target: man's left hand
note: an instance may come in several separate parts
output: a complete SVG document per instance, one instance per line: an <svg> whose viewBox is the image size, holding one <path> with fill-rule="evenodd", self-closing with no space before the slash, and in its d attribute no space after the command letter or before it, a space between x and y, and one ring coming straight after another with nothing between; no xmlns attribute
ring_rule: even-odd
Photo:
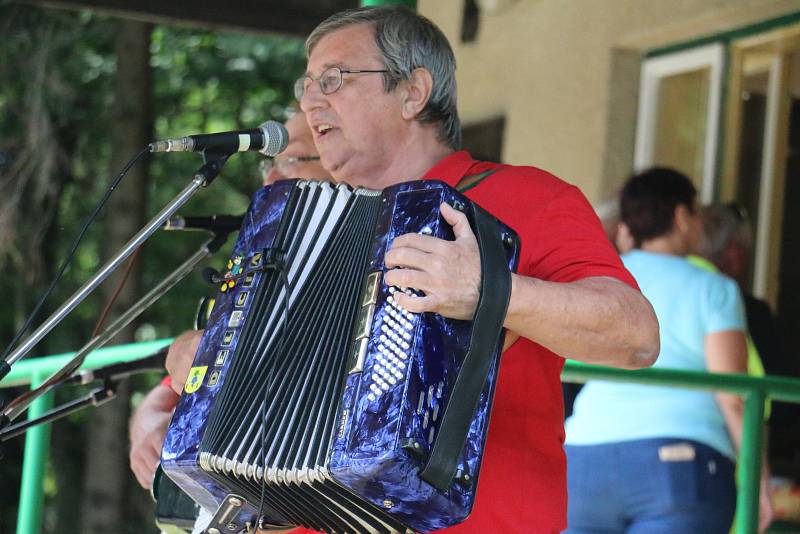
<svg viewBox="0 0 800 534"><path fill-rule="evenodd" d="M446 203L441 203L441 213L446 222L452 226L455 237L453 242L430 236L415 234L407 234L396 237L385 257L386 271L385 284L406 288L412 288L423 292L422 296L411 296L397 292L393 294L399 305L414 313L433 312L452 319L472 319L479 299L481 269L478 243L465 215Z"/></svg>

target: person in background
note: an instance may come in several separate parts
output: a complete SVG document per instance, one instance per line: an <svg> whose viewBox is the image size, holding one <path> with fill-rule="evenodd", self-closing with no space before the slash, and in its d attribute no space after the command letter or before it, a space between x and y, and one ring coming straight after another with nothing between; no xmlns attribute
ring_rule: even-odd
<svg viewBox="0 0 800 534"><path fill-rule="evenodd" d="M301 111L297 111L286 121L285 125L289 134L289 143L284 151L273 158L264 158L261 168L264 186L279 180L296 178L330 180L329 174L323 167L314 145L311 131L306 121L305 114Z"/></svg>
<svg viewBox="0 0 800 534"><path fill-rule="evenodd" d="M753 245L753 230L743 208L734 204L705 206L701 213L703 221L704 237L701 242L700 255L712 263L718 270L736 281L743 295L748 327L751 337L767 373L783 375L787 373L787 364L782 354L779 330L776 320L768 304L755 296L749 291Z"/></svg>
<svg viewBox="0 0 800 534"><path fill-rule="evenodd" d="M747 295L745 291L745 282L749 268L750 251L752 240L752 235L748 225L735 214L729 206L712 205L703 207L700 211L702 223L702 232L697 254L692 254L686 257L690 262L699 267L714 272L720 272L736 281L743 296L748 328L748 334L746 338L748 356L747 369L750 376L765 376L765 370L760 352L754 343L750 333L751 319L748 309L748 302L752 300L766 306L764 302ZM769 417L770 403L766 402L765 417Z"/></svg>
<svg viewBox="0 0 800 534"><path fill-rule="evenodd" d="M735 459L742 440L743 399L730 394L590 380L576 399L573 416L566 421L566 446L570 503L567 534L639 534L728 533L736 504ZM631 177L622 189L620 203L621 218L633 239L634 249L622 255L624 263L654 307L661 329L661 353L654 367L728 373L746 373L745 317L742 299L736 283L730 278L692 266L685 256L697 250L701 232L695 188L687 177L671 169L655 168ZM767 469L763 471L761 491L760 529L766 529L772 514L766 489Z"/></svg>
<svg viewBox="0 0 800 534"><path fill-rule="evenodd" d="M756 297L749 291L753 251L753 229L745 209L735 204L709 206L703 209L704 237L700 253L719 270L737 281L744 296L744 302L750 338L748 367L751 373L758 376L764 374L800 377L800 370L796 368L798 361L789 357L784 347L780 329L777 320L768 303ZM769 456L775 476L797 479L798 451L800 447L800 433L797 423L800 418L800 406L777 401L766 402L765 415L769 422Z"/></svg>
<svg viewBox="0 0 800 534"><path fill-rule="evenodd" d="M150 489L156 469L160 460L160 453L168 425L179 398L180 386L173 389L171 381L167 378L147 394L131 417L129 424L130 451L129 458L131 468L141 486L146 489ZM322 166L314 145L310 129L302 112L297 112L285 122L289 137L289 143L284 151L274 158L265 160L266 164L262 165L262 181L265 186L279 180L292 178L329 179L329 175ZM191 330L179 335L169 348L170 353L186 354L193 358L202 335L202 330Z"/></svg>

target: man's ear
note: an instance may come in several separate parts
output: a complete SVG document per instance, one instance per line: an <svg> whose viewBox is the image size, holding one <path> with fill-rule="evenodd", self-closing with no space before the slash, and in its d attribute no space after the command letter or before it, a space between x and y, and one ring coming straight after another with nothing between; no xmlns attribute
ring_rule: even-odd
<svg viewBox="0 0 800 534"><path fill-rule="evenodd" d="M407 120L413 120L420 114L425 107L430 97L433 83L432 77L429 71L424 68L417 68L412 71L410 78L405 83L402 105L402 117Z"/></svg>

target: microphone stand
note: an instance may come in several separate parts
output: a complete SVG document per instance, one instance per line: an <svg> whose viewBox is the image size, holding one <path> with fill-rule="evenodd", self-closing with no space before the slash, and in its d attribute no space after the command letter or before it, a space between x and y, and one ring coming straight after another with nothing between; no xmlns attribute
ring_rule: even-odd
<svg viewBox="0 0 800 534"><path fill-rule="evenodd" d="M204 244L182 264L175 269L172 273L163 279L129 309L113 322L101 333L93 338L79 350L71 360L61 369L52 375L38 387L14 399L0 414L0 431L23 412L35 399L50 391L63 382L74 379L73 374L81 365L89 353L102 346L110 340L165 293L194 270L197 265L217 251L226 242L229 233L216 235ZM87 376L91 381L100 372L84 371L84 383ZM90 404L94 403L99 397L93 401L85 401Z"/></svg>
<svg viewBox="0 0 800 534"><path fill-rule="evenodd" d="M0 361L0 381L10 372L10 366L26 355L32 348L99 285L145 241L163 225L180 207L184 205L199 188L208 186L216 177L231 154L213 153L209 154L203 153L205 162L196 172L188 185L130 240L126 243L118 253L110 260L22 343L8 357L5 361ZM0 418L0 428L3 422Z"/></svg>
<svg viewBox="0 0 800 534"><path fill-rule="evenodd" d="M92 390L84 396L67 402L46 412L39 417L11 425L0 431L0 443L20 435L33 426L54 421L89 406L99 406L116 398L117 389L122 380L136 373L151 371L163 370L168 348L164 347L150 356L138 360L108 365L97 369L79 371L58 385L65 385L75 383L79 385L84 385L96 380L103 380L103 386Z"/></svg>
<svg viewBox="0 0 800 534"><path fill-rule="evenodd" d="M11 365L22 357L45 335L51 330L137 248L163 225L165 221L190 199L197 189L209 186L231 154L204 154L205 162L195 173L190 184L169 203L108 262L64 304L55 312L19 347L10 355L7 361L0 362L0 381L8 373ZM0 411L0 429L5 428L26 409L35 399L48 392L78 369L90 352L106 343L169 289L179 282L201 262L222 246L226 240L228 234L219 234L206 243L171 274L165 278L100 334L92 339L78 351L73 359L39 386L14 400Z"/></svg>

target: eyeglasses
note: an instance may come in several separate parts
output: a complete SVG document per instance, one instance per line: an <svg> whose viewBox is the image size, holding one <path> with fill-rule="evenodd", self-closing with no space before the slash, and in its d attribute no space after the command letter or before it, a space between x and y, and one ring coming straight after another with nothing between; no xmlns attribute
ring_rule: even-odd
<svg viewBox="0 0 800 534"><path fill-rule="evenodd" d="M299 101L312 82L318 81L320 86L321 92L325 95L329 95L336 92L341 88L343 81L343 74L381 73L385 73L389 70L344 70L338 67L328 67L320 76L317 80L308 75L300 77L294 84L294 92L295 98Z"/></svg>
<svg viewBox="0 0 800 534"><path fill-rule="evenodd" d="M320 160L320 156L307 156L289 157L277 156L273 158L265 158L260 163L260 169L262 174L266 174L274 167L281 171L285 172L289 168L297 163L301 163Z"/></svg>

